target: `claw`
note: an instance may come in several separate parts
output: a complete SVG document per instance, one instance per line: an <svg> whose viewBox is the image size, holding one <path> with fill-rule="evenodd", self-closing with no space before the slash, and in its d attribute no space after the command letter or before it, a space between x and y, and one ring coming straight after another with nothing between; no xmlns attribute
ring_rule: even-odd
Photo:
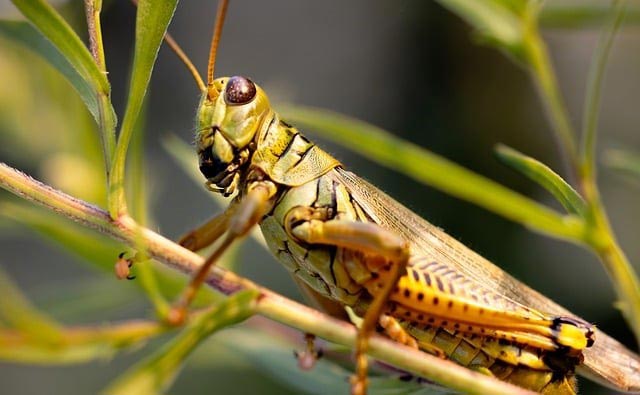
<svg viewBox="0 0 640 395"><path fill-rule="evenodd" d="M118 259L115 264L114 268L115 272L117 278L121 280L123 279L132 280L136 278L136 276L131 274L130 268L132 267L133 263L133 259L128 259L124 258L126 252L123 252L118 255Z"/></svg>
<svg viewBox="0 0 640 395"><path fill-rule="evenodd" d="M316 349L314 341L315 340L315 336L311 334L305 334L306 349L300 352L294 350L294 355L298 362L298 367L302 370L307 371L313 369L318 359L322 357L322 350Z"/></svg>
<svg viewBox="0 0 640 395"><path fill-rule="evenodd" d="M369 380L365 379L361 379L361 378L355 375L354 375L350 377L351 391L351 395L366 395L367 381Z"/></svg>
<svg viewBox="0 0 640 395"><path fill-rule="evenodd" d="M186 320L187 314L187 309L183 306L172 306L168 313L166 317L166 321L169 325L174 326L179 326L183 324Z"/></svg>
<svg viewBox="0 0 640 395"><path fill-rule="evenodd" d="M300 352L294 352L294 356L295 356L298 362L298 366L300 370L307 371L313 369L320 354L315 352L310 352L307 350Z"/></svg>

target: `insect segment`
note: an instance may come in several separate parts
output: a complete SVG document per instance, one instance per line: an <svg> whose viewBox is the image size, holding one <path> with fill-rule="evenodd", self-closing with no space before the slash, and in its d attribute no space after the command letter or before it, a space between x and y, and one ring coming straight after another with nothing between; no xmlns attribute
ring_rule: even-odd
<svg viewBox="0 0 640 395"><path fill-rule="evenodd" d="M352 307L364 318L358 332L356 347L356 374L352 381L352 393L361 395L366 392L367 340L378 324L394 339L429 352L445 355L463 365L482 370L517 385L550 394L575 394L574 368L582 361L582 350L593 345L594 333L590 325L577 319L540 313L488 288L451 263L451 258L437 255L438 242L413 233L432 226L369 184L343 169L339 162L307 139L273 111L265 92L248 78L238 76L213 79L213 65L227 2L223 1L219 9L209 65L208 82L198 109L196 141L200 170L206 178L209 189L227 196L236 195L225 212L183 238L181 244L195 251L222 238L215 251L196 274L169 316L169 322L178 323L184 320L186 309L211 266L233 241L243 236L255 225L259 225L273 254L320 299Z"/></svg>

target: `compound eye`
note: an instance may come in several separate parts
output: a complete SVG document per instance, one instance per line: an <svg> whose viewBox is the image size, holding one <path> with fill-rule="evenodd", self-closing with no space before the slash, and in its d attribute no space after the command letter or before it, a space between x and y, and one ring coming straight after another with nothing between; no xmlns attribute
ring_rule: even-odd
<svg viewBox="0 0 640 395"><path fill-rule="evenodd" d="M235 76L230 78L226 85L224 98L227 103L233 105L239 105L249 103L256 95L256 88L254 83L250 80L246 78L238 76Z"/></svg>

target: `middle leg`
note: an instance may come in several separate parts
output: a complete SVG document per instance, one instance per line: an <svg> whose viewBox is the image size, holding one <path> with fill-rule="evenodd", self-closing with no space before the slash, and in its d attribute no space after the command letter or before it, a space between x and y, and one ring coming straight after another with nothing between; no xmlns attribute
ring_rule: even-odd
<svg viewBox="0 0 640 395"><path fill-rule="evenodd" d="M285 227L290 237L305 244L316 245L328 245L348 249L363 255L367 261L371 263L371 270L386 270L386 281L376 291L366 312L362 323L358 331L355 354L356 362L356 373L352 380L352 393L359 395L365 393L367 384L367 361L366 352L368 348L368 340L375 328L385 308L389 296L394 289L400 277L406 273L406 267L409 257L409 250L408 243L396 234L387 230L376 224L355 221L334 219L328 218L328 213L325 209L300 206L290 209L285 218Z"/></svg>

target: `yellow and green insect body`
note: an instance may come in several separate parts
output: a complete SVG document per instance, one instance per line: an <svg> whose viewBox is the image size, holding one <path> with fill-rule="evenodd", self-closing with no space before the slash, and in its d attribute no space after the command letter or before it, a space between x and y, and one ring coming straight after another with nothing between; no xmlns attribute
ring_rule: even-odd
<svg viewBox="0 0 640 395"><path fill-rule="evenodd" d="M558 324L558 329L553 329L554 320L509 300L501 300L502 304L511 306L511 312L492 308L487 298L501 298L476 286L464 277L431 261L425 265L425 256L415 256L410 260L406 275L401 278L387 310L418 342L420 348L429 351L435 347L460 364L474 368L485 368L501 379L538 391L551 394L571 394L575 385L573 369L580 360L580 350L588 345L587 331L567 323ZM333 171L298 187L288 189L271 214L262 221L261 227L272 252L296 277L300 278L322 295L352 306L376 293L385 279L384 263L369 260L358 252L332 247L306 246L297 242L286 229L287 214L292 207L314 207L326 209L341 220L370 221L359 205L352 201L344 185L335 182ZM565 359L565 366L550 366L549 359L553 362L555 352L557 358ZM561 331L563 341L571 343L572 347L558 345L555 338ZM456 283L459 287L460 295L454 294ZM447 277L456 277L457 282Z"/></svg>
<svg viewBox="0 0 640 395"><path fill-rule="evenodd" d="M535 348L522 346L514 343L510 344L494 338L462 334L458 332L438 327L432 327L403 323L405 329L418 340L419 348L428 350L434 346L443 352L450 359L464 366L488 373L504 381L538 392L551 395L576 393L576 379L573 373L573 367L578 361L574 359L563 357L565 366L558 366L554 369L547 365L548 354Z"/></svg>
<svg viewBox="0 0 640 395"><path fill-rule="evenodd" d="M242 77L216 78L211 91L205 94L199 111L196 140L201 169L210 188L227 196L237 191L236 202L250 201L243 210L254 216L253 222L259 224L272 252L287 269L320 296L354 308L359 313L382 296L387 299L381 309L388 324L404 330L413 344L426 351L443 353L460 364L489 372L499 378L527 388L551 394L574 394L574 367L581 362L581 351L592 344L594 335L591 326L577 319L545 315L491 289L468 275L456 262L455 252L441 232L369 184L343 169L338 161L309 141L272 111L265 93L251 81ZM249 218L230 222L231 229L253 221Z"/></svg>

